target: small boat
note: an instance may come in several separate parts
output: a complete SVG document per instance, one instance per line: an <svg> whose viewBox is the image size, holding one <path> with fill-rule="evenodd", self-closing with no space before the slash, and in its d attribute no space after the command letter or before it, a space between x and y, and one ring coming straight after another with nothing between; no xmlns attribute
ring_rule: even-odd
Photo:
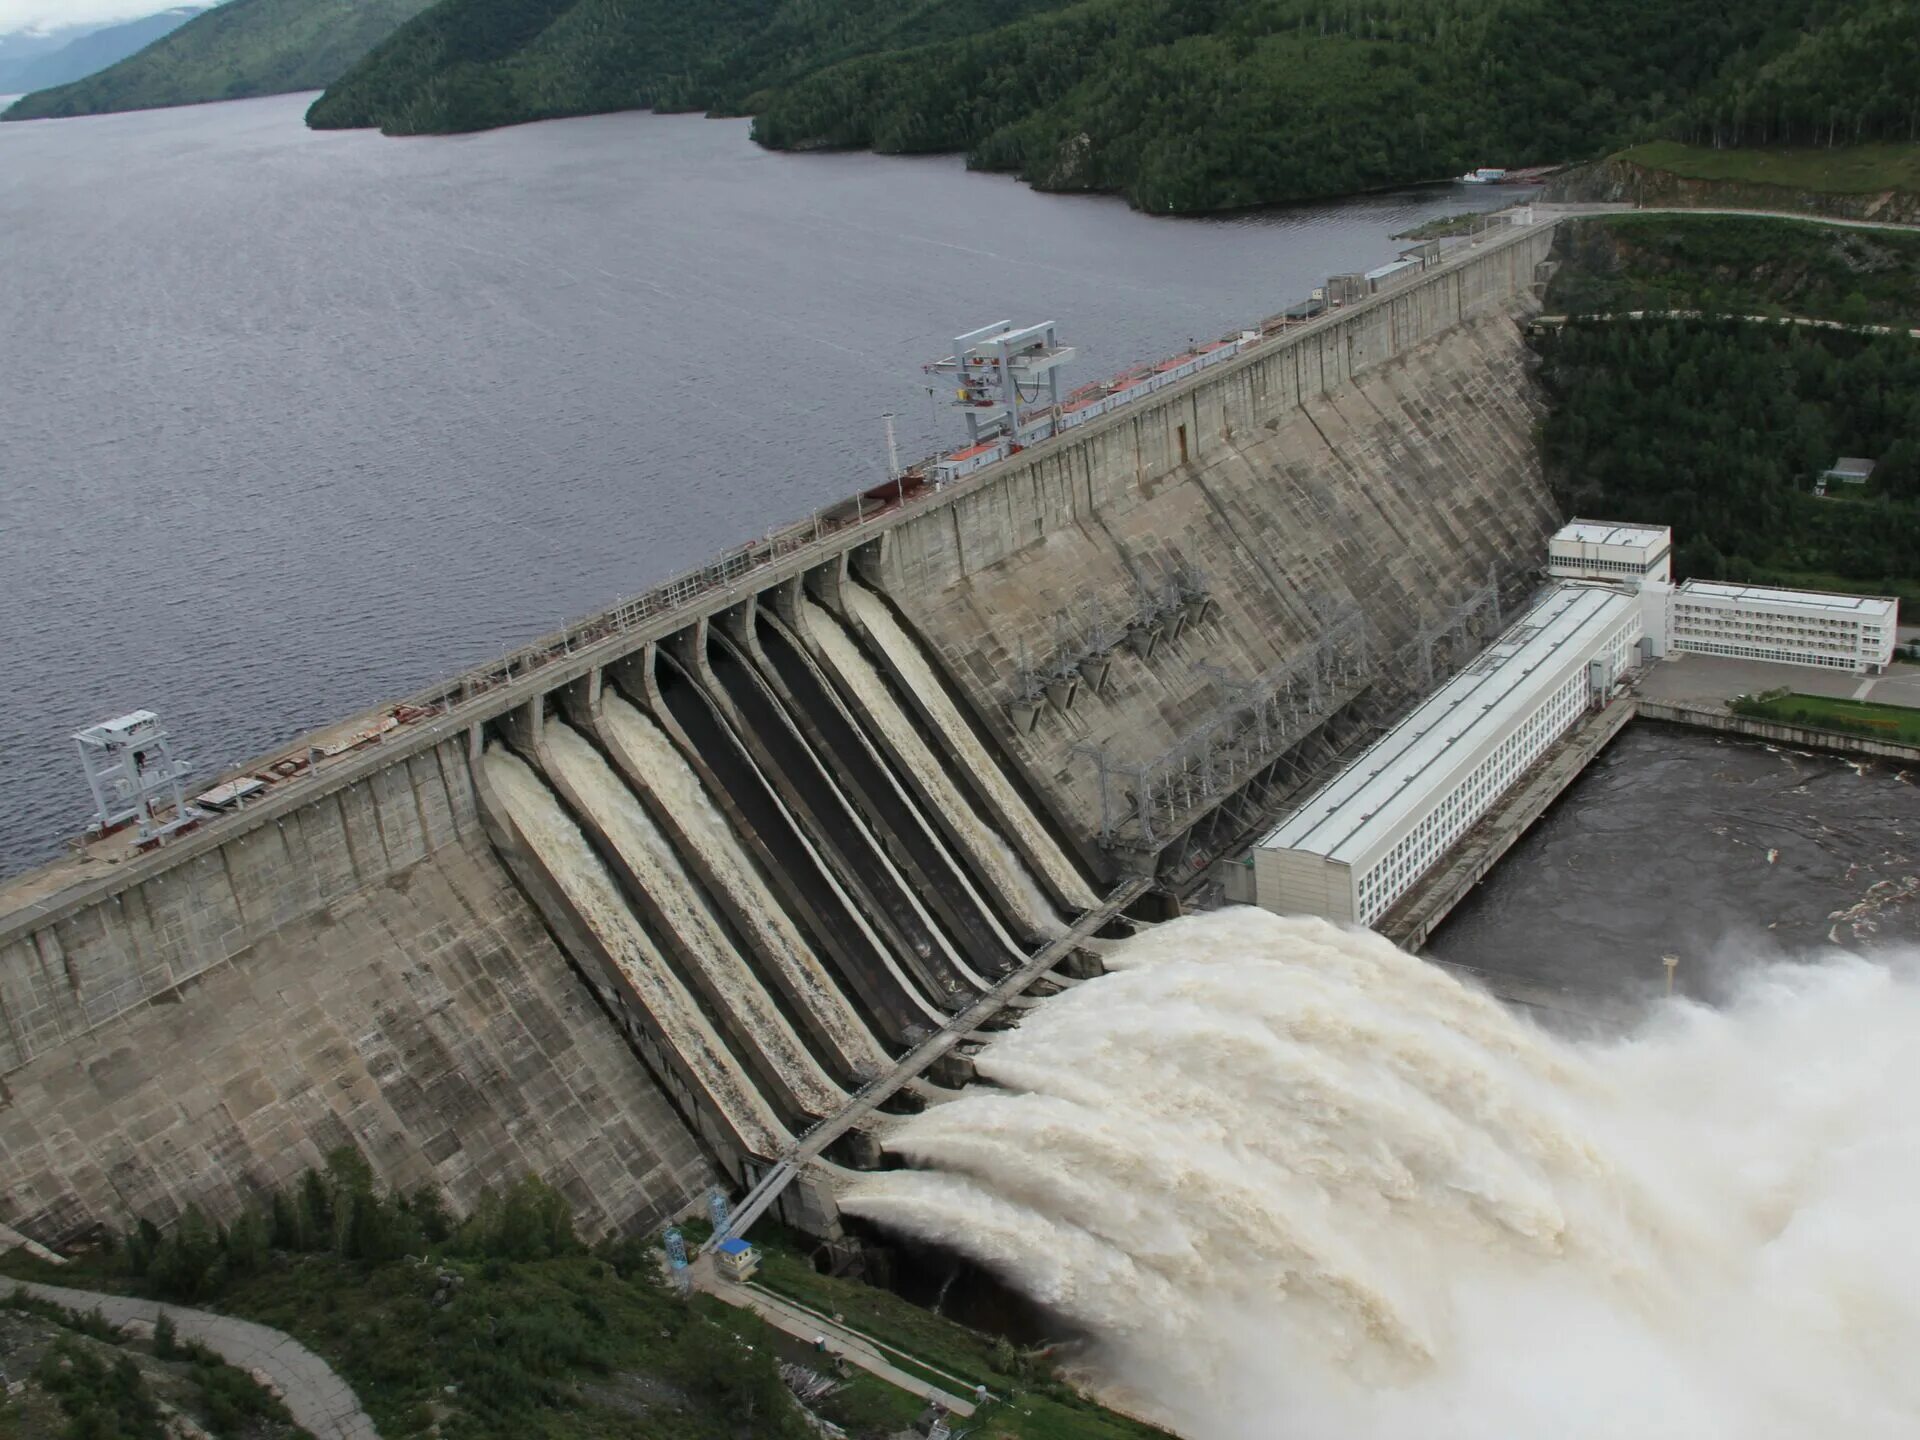
<svg viewBox="0 0 1920 1440"><path fill-rule="evenodd" d="M1481 167L1458 177L1459 183L1470 184L1493 184L1501 182L1507 174L1505 168Z"/></svg>

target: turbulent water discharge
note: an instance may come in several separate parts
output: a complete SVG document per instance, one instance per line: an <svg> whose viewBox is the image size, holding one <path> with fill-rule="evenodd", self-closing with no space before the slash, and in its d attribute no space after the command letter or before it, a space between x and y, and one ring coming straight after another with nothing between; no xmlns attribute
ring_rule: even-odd
<svg viewBox="0 0 1920 1440"><path fill-rule="evenodd" d="M1913 1193L1920 1176L1920 964L1834 955L1757 971L1725 1010L1677 1004L1632 1038L1582 1046L1558 1041L1376 937L1254 910L1231 910L1171 923L1109 952L1110 974L1051 999L980 1056L980 1076L997 1084L913 1118L889 1141L915 1168L866 1176L842 1203L850 1213L972 1255L1087 1331L1086 1365L1099 1388L1200 1438L1470 1437L1884 1437L1920 1435L1920 1226Z"/></svg>

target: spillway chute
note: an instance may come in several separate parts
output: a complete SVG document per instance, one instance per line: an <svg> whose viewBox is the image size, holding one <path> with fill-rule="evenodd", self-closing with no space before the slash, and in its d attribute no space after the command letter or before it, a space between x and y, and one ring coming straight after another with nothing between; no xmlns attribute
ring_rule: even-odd
<svg viewBox="0 0 1920 1440"><path fill-rule="evenodd" d="M760 950L776 968L787 989L847 1070L862 1077L883 1071L889 1059L774 893L691 767L656 722L615 693L602 696L601 727L609 742L673 814L683 833L699 851L719 888L732 900L732 910L753 933Z"/></svg>
<svg viewBox="0 0 1920 1440"><path fill-rule="evenodd" d="M811 600L802 600L800 614L807 635L894 756L965 851L973 867L1032 934L1049 939L1063 932L1065 926L1021 859L982 814L979 806L956 785L913 719L904 710L872 661L862 653L855 639L828 610ZM1018 948L993 919L1005 945Z"/></svg>
<svg viewBox="0 0 1920 1440"><path fill-rule="evenodd" d="M990 752L954 700L917 640L903 628L883 599L857 582L847 581L840 590L849 613L880 648L908 690L932 718L935 728L957 748L967 775L983 789L1001 823L1019 838L1022 850L1038 864L1055 890L1075 909L1083 912L1098 903L1090 886L1006 774L999 759Z"/></svg>
<svg viewBox="0 0 1920 1440"><path fill-rule="evenodd" d="M812 1116L831 1114L844 1099L844 1093L822 1069L770 995L652 817L612 767L586 739L568 725L552 721L544 727L541 751L555 778L567 787L638 887L657 910L663 926L685 954L700 990L707 994L722 1025L737 1036L749 1063L763 1062L793 1103Z"/></svg>
<svg viewBox="0 0 1920 1440"><path fill-rule="evenodd" d="M932 1002L941 992L899 931L887 923L886 908L876 897L857 834L821 828L792 777L774 775L767 752L744 743L718 705L674 661L661 659L645 676L645 691L662 726L671 729L709 780L710 791L739 817L741 835L752 836L756 850L793 905L811 914L813 933L834 957L838 974L894 1046L910 1045L918 1035L943 1024L946 1012Z"/></svg>
<svg viewBox="0 0 1920 1440"><path fill-rule="evenodd" d="M774 1111L740 1067L705 1014L628 907L619 886L576 823L531 767L497 742L486 747L483 758L485 778L513 827L605 956L621 986L633 996L671 1050L671 1059L696 1089L696 1099L727 1125L739 1146L752 1155L776 1156L791 1138Z"/></svg>

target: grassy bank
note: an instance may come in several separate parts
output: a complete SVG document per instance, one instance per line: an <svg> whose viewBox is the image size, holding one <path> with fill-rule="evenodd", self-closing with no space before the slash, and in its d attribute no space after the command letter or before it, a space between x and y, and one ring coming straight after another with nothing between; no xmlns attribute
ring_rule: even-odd
<svg viewBox="0 0 1920 1440"><path fill-rule="evenodd" d="M1759 695L1738 697L1729 705L1735 714L1751 718L1799 726L1829 730L1910 745L1920 745L1920 709L1784 691L1769 691Z"/></svg>
<svg viewBox="0 0 1920 1440"><path fill-rule="evenodd" d="M1891 191L1920 191L1920 144L1891 142L1838 147L1752 148L1713 148L1663 140L1632 147L1613 156L1616 161L1693 180L1774 186L1807 192L1846 195Z"/></svg>

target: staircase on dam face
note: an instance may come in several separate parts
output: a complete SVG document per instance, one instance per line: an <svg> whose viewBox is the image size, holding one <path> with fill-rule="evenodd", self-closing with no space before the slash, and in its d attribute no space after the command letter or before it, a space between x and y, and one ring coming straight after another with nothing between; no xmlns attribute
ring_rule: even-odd
<svg viewBox="0 0 1920 1440"><path fill-rule="evenodd" d="M874 1161L882 1114L859 1098L956 1017L996 1010L1043 950L1073 958L1062 938L1094 904L1094 888L984 739L941 693L932 704L966 733L958 746L933 743L924 718L931 663L882 597L829 570L710 617L511 713L489 729L476 774L484 814L506 864L694 1132L728 1175L747 1184L828 1118L838 1117L825 1163L783 1197L781 1214L806 1229L829 1228L833 1212L824 1177L834 1165ZM938 1084L967 1078L966 1046L944 1046L929 1076ZM894 1077L884 1108L913 1109L919 1102Z"/></svg>

